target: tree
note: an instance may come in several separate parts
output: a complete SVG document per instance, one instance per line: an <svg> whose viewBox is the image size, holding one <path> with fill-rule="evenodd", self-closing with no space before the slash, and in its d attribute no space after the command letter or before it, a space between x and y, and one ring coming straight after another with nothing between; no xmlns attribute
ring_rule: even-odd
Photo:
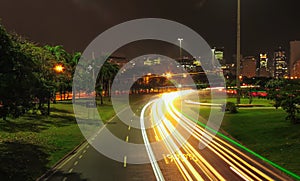
<svg viewBox="0 0 300 181"><path fill-rule="evenodd" d="M119 69L118 65L105 61L102 66L100 70L99 74L97 78L96 89L101 100L101 104L103 104L102 90L103 91L105 92L104 95L109 97L110 100L111 94L111 85L113 80L117 73L118 73Z"/></svg>
<svg viewBox="0 0 300 181"><path fill-rule="evenodd" d="M51 53L55 60L57 64L63 64L61 65L65 68L64 69L63 73L58 73L56 77L56 84L54 92L56 94L57 90L58 92L59 90L61 99L65 99L66 95L66 92L71 90L72 88L72 80L73 70L72 66L74 63L72 57L72 55L65 51L61 45L53 46L46 45L45 48L46 49Z"/></svg>
<svg viewBox="0 0 300 181"><path fill-rule="evenodd" d="M39 110L43 114L50 114L50 100L56 95L52 94L61 86L60 92L67 90L71 86L72 80L72 75L73 67L72 56L65 51L61 46L50 47L50 46L41 47L36 44L29 41L16 34L9 34L0 23L0 116L4 119L10 115L14 117L17 117L23 114L29 110ZM60 75L56 74L53 68L58 63L63 63L65 67L66 72ZM61 85L56 84L58 79L62 79ZM45 104L49 105L48 106L47 112L45 108Z"/></svg>
<svg viewBox="0 0 300 181"><path fill-rule="evenodd" d="M282 79L284 80L272 80L268 82L266 86L268 89L268 98L273 100L275 101L275 105L274 105L277 109L280 105L287 113L287 115L286 119L291 121L294 124L299 122L299 121L296 114L300 112L299 104L300 106L300 80L286 80Z"/></svg>
<svg viewBox="0 0 300 181"><path fill-rule="evenodd" d="M267 99L274 100L275 102L274 106L277 110L281 105L282 99L282 93L284 90L284 85L286 84L284 80L278 79L273 79L275 80L271 80L266 84L267 92L268 92Z"/></svg>
<svg viewBox="0 0 300 181"><path fill-rule="evenodd" d="M13 117L17 117L23 114L30 109L33 105L33 101L35 98L35 85L38 81L35 73L38 67L33 60L32 56L28 53L24 53L22 49L23 42L19 41L17 37L7 33L3 26L0 24L0 96L1 112L1 116L5 120L8 115L12 115Z"/></svg>
<svg viewBox="0 0 300 181"><path fill-rule="evenodd" d="M76 67L77 66L82 55L80 52L75 52L72 57L70 64L71 65L71 69L72 71L71 72L73 78L75 73ZM75 103L76 91L76 90L74 87L72 97L73 103ZM70 85L70 88L72 88L72 85Z"/></svg>

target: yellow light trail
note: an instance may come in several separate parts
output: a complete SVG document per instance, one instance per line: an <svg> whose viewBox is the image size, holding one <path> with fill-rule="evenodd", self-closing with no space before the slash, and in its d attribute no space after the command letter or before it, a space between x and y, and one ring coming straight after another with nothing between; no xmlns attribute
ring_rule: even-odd
<svg viewBox="0 0 300 181"><path fill-rule="evenodd" d="M185 180L192 180L192 179L188 172L178 158L176 159L175 157L175 163L181 174ZM164 143L171 154L172 153L174 152L172 148L172 147L169 142L166 142L166 138L167 139L170 137L166 137L165 134L161 134L162 139L164 142ZM159 119L157 115L155 109L156 111L156 104L153 104L152 106L152 110L153 120L158 121L159 121ZM162 128L158 126L157 125L158 130L162 132L160 129ZM158 125L161 123L157 124Z"/></svg>
<svg viewBox="0 0 300 181"><path fill-rule="evenodd" d="M197 170L199 169L211 180L225 180L221 174L200 154L197 148L192 146L184 137L182 133L178 131L177 126L184 128L192 137L202 143L217 156L222 160L229 165L228 169L243 179L251 181L254 180L274 180L269 176L258 169L261 168L271 173L275 176L284 180L281 176L273 172L247 155L225 141L209 132L209 131L205 129L192 120L185 116L175 108L174 101L181 96L191 93L193 91L182 91L180 94L179 92L165 93L159 98L152 102L150 114L151 114L151 122L156 141L162 141L168 151L171 155L172 159L176 165L184 180L193 180L194 177L197 180L203 180L203 179ZM167 160L166 155L164 155L165 162L168 163ZM245 160L248 160L252 163L250 164ZM178 145L181 145L181 151ZM254 163L256 167L252 165Z"/></svg>
<svg viewBox="0 0 300 181"><path fill-rule="evenodd" d="M223 150L230 154L231 155L230 157L227 153L222 152L218 149L221 153L223 153L226 157L239 166L248 173L255 178L259 180L260 180L258 177L247 169L237 162L231 157L232 156L260 175L266 179L269 180L273 180L268 176L242 159L232 152L230 151L226 148L219 144L215 141L211 139L213 137L221 141L226 145L231 147L232 149L232 146L217 137L215 137L210 133L206 130L187 118L178 111L174 107L173 103L169 103L171 109L167 106L168 111L170 115L180 123L182 124L182 120L191 125L191 123L193 128L189 128L188 126L183 124L183 126L191 131L196 131L203 135L209 135L210 139L206 139L209 137L205 136L202 136L193 134L193 136L197 139L202 142L205 140L204 144L215 144ZM210 146L209 148L213 151L214 151ZM212 146L216 149L218 148L214 146ZM207 138L205 139L203 140L203 138ZM173 112L174 110L175 114ZM190 130L193 129L195 130Z"/></svg>
<svg viewBox="0 0 300 181"><path fill-rule="evenodd" d="M158 108L157 110L160 118L161 118L166 126L169 130L169 132L172 132L175 139L183 145L183 147L182 147L185 151L186 153L191 154L194 158L198 158L195 160L194 161L199 168L206 174L206 176L212 180L216 179L215 175L217 176L218 180L225 180L210 164L206 161L192 145L186 141L183 137L166 117L165 117L163 111L162 113L162 109Z"/></svg>

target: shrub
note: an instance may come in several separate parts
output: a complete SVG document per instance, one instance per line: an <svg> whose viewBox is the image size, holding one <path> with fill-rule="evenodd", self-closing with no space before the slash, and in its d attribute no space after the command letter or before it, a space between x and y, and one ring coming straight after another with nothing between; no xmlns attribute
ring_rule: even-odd
<svg viewBox="0 0 300 181"><path fill-rule="evenodd" d="M222 111L225 111L231 113L237 113L238 112L236 106L233 102L228 102L222 106Z"/></svg>

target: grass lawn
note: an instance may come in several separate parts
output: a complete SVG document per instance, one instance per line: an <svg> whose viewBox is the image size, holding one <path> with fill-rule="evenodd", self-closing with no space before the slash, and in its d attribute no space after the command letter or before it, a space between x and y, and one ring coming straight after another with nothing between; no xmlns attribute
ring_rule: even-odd
<svg viewBox="0 0 300 181"><path fill-rule="evenodd" d="M263 98L259 98L255 97L252 99L252 103L250 104L257 105L262 105L268 107L272 107L274 103L274 101L265 99ZM247 98L241 98L241 104L249 104L249 99ZM227 101L230 102L236 103L236 98L227 98Z"/></svg>
<svg viewBox="0 0 300 181"><path fill-rule="evenodd" d="M75 147L85 140L84 139L77 125L77 123L74 117L72 104L58 104L51 104L51 116L31 115L30 114L16 119L9 119L6 121L0 120L0 176L1 180L34 180L41 175ZM114 115L111 105L107 104L100 107L99 113L104 121L110 118Z"/></svg>
<svg viewBox="0 0 300 181"><path fill-rule="evenodd" d="M232 114L226 113L221 126L222 129L245 146L266 158L279 165L299 175L300 175L300 136L300 124L294 125L285 120L286 113L281 109L253 109L239 109L238 114ZM208 107L201 107L200 111L200 115L207 119L211 108Z"/></svg>

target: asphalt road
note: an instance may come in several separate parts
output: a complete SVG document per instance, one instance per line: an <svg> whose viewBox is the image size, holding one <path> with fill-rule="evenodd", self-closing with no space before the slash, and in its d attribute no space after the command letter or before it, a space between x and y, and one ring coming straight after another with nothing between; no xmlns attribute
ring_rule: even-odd
<svg viewBox="0 0 300 181"><path fill-rule="evenodd" d="M113 118L90 140L90 143L97 142L105 142L106 131L110 132L118 138L126 143L145 144L146 151L138 151L132 150L129 152L124 149L124 154L119 156L123 158L121 162L115 161L100 153L90 144L86 142L54 168L54 171L45 179L50 181L63 180L140 180L223 180L292 180L264 162L260 161L219 137L215 137L211 140L213 136L210 132L197 125L194 121L187 117L186 114L195 114L190 108L191 105L185 105L183 100L179 99L177 93L170 93L157 97L150 102L148 98L142 99L134 103L129 107L125 108L119 115L124 121L124 117L132 122L140 122L143 128L143 122L151 125L151 129L137 129L126 124L120 120L117 116ZM133 164L129 162L138 156L145 157L153 162L142 164ZM112 144L111 151L114 152L120 151L118 146ZM141 116L138 120L137 116L128 114L131 107L136 114ZM188 99L189 93L181 99ZM204 149L200 148L201 145L207 145ZM155 147L152 143L158 143ZM183 110L178 107L184 107Z"/></svg>

